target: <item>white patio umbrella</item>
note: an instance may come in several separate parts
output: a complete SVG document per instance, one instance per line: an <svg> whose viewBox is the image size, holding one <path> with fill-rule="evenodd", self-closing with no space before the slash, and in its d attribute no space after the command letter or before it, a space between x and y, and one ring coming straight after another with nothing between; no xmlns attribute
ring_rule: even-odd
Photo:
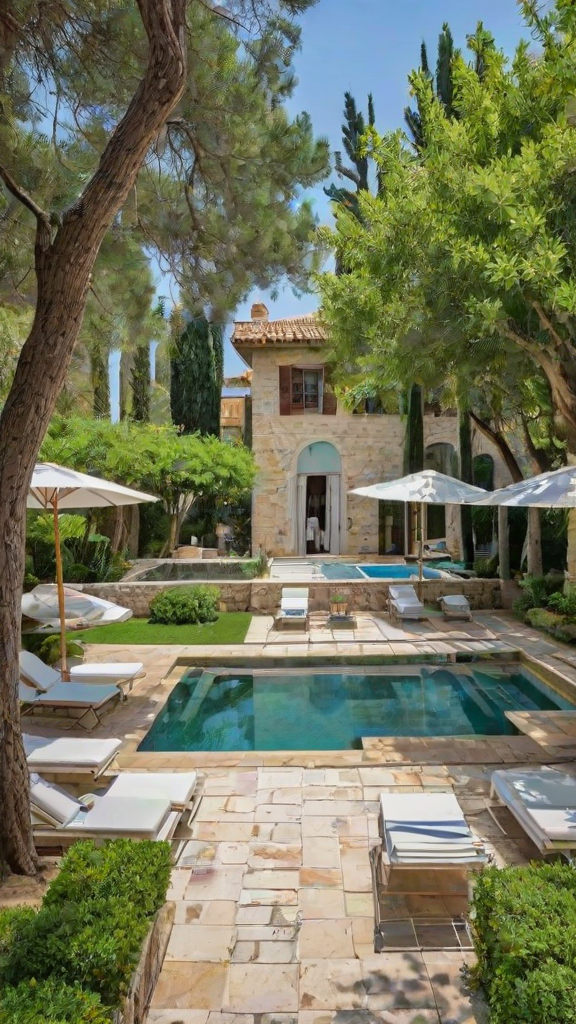
<svg viewBox="0 0 576 1024"><path fill-rule="evenodd" d="M572 508L576 507L576 466L570 466L535 476L488 493L481 499L471 499L471 503L480 505L518 507L543 507Z"/></svg>
<svg viewBox="0 0 576 1024"><path fill-rule="evenodd" d="M56 573L60 627L61 670L63 679L69 679L66 662L66 627L65 600L58 518L59 512L69 509L113 507L159 500L157 497L130 489L121 485L50 463L40 463L35 466L30 487L27 503L27 508L41 510L51 510L54 518Z"/></svg>
<svg viewBox="0 0 576 1024"><path fill-rule="evenodd" d="M431 469L427 469L395 480L353 489L350 493L365 497L375 498L381 500L416 504L418 508L417 528L419 547L418 554L419 584L423 577L423 553L422 530L423 504L460 505L475 502L487 495L485 490L469 484Z"/></svg>

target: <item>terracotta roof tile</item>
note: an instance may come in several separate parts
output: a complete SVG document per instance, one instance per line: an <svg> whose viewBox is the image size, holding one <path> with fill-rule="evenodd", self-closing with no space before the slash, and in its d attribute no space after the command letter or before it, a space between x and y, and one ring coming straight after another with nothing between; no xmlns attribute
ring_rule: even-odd
<svg viewBox="0 0 576 1024"><path fill-rule="evenodd" d="M262 346L268 344L323 344L326 340L326 334L324 329L318 322L317 315L313 313L308 315L274 320L256 320L235 322L231 342L236 346Z"/></svg>

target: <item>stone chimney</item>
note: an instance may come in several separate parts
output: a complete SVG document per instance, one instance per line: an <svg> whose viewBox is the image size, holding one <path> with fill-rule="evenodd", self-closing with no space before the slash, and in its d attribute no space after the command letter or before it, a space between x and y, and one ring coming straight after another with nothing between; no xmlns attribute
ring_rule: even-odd
<svg viewBox="0 0 576 1024"><path fill-rule="evenodd" d="M269 317L269 312L266 306L262 303L254 303L251 308L251 317L252 321L267 321Z"/></svg>

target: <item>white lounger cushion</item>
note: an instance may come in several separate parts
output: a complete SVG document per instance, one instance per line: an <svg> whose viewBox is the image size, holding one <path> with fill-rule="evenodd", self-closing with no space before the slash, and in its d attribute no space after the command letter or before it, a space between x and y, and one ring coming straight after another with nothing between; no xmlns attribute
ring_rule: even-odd
<svg viewBox="0 0 576 1024"><path fill-rule="evenodd" d="M121 695L117 685L97 685L69 682L60 682L50 687L49 691L45 693L37 693L33 703L39 705L69 707L93 707L98 708L112 699Z"/></svg>
<svg viewBox="0 0 576 1024"><path fill-rule="evenodd" d="M380 802L385 834L385 841L390 860L396 863L459 863L482 862L485 858L483 849L476 845L454 793L423 793L409 794L381 793Z"/></svg>
<svg viewBox="0 0 576 1024"><path fill-rule="evenodd" d="M576 778L551 768L543 768L523 771L501 770L492 773L492 784L503 803L507 805L541 849L556 842L573 842L576 848Z"/></svg>
<svg viewBox="0 0 576 1024"><path fill-rule="evenodd" d="M132 679L143 670L142 662L124 663L94 663L71 666L70 671L71 680L78 683L117 682Z"/></svg>
<svg viewBox="0 0 576 1024"><path fill-rule="evenodd" d="M459 610L462 609L470 611L470 606L468 601L464 595L445 595L439 599L443 605L444 605L449 609L455 609Z"/></svg>
<svg viewBox="0 0 576 1024"><path fill-rule="evenodd" d="M23 735L23 741L29 767L38 770L56 768L74 768L99 769L110 762L121 747L123 741L116 739L99 739L66 737L50 738L28 735Z"/></svg>
<svg viewBox="0 0 576 1024"><path fill-rule="evenodd" d="M30 795L32 811L42 820L49 824L56 826L64 827L76 818L78 814L85 806L75 798L58 787L48 783L37 775L31 773L30 780Z"/></svg>
<svg viewBox="0 0 576 1024"><path fill-rule="evenodd" d="M154 838L158 833L171 810L170 802L164 799L139 797L133 800L122 797L117 798L106 794L91 808L82 823L82 831L101 833L128 834L133 833L144 834Z"/></svg>
<svg viewBox="0 0 576 1024"><path fill-rule="evenodd" d="M163 773L141 772L123 772L117 776L107 792L112 797L132 798L139 801L142 797L157 798L169 801L172 806L179 807L186 807L190 800L196 787L197 777L195 772L182 773L178 772Z"/></svg>
<svg viewBox="0 0 576 1024"><path fill-rule="evenodd" d="M28 651L21 651L19 657L20 671L27 681L31 683L39 690L46 692L50 689L50 687L61 680L61 675L59 672L42 662L40 658Z"/></svg>

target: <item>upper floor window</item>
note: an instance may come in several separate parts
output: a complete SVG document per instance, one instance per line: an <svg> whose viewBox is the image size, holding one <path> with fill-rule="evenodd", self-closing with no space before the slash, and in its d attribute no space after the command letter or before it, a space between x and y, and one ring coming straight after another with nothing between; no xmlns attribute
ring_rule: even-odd
<svg viewBox="0 0 576 1024"><path fill-rule="evenodd" d="M380 415L384 414L384 409L381 400L377 397L367 397L360 402L353 410L353 414L376 414Z"/></svg>
<svg viewBox="0 0 576 1024"><path fill-rule="evenodd" d="M326 367L279 366L279 397L280 415L317 414L336 414L336 398L327 383L327 372Z"/></svg>

